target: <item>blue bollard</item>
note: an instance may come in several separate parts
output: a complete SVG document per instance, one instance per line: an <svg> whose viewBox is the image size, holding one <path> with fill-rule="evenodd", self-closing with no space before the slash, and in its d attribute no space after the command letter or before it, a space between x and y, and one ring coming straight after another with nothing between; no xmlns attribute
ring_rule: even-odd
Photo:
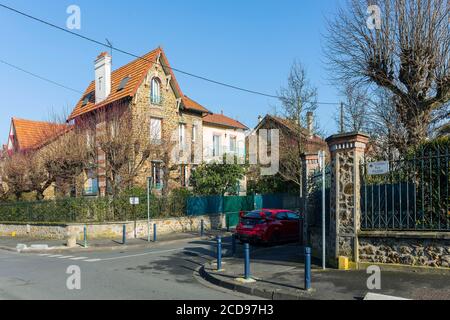
<svg viewBox="0 0 450 320"><path fill-rule="evenodd" d="M157 226L156 224L152 225L154 226L153 235L153 241L156 242L157 240Z"/></svg>
<svg viewBox="0 0 450 320"><path fill-rule="evenodd" d="M201 220L200 235L202 237L204 237L204 220Z"/></svg>
<svg viewBox="0 0 450 320"><path fill-rule="evenodd" d="M311 288L311 248L309 247L305 247L305 290L310 290Z"/></svg>
<svg viewBox="0 0 450 320"><path fill-rule="evenodd" d="M218 236L217 239L217 269L219 272L222 268L222 241L221 236Z"/></svg>
<svg viewBox="0 0 450 320"><path fill-rule="evenodd" d="M123 231L122 244L125 245L126 243L126 226L124 223L123 227Z"/></svg>
<svg viewBox="0 0 450 320"><path fill-rule="evenodd" d="M245 265L244 276L246 280L249 280L251 278L250 271L250 247L249 243L245 243L244 246L244 252L245 262L244 260Z"/></svg>
<svg viewBox="0 0 450 320"><path fill-rule="evenodd" d="M87 248L87 228L88 227L84 226L84 248Z"/></svg>
<svg viewBox="0 0 450 320"><path fill-rule="evenodd" d="M234 233L232 236L232 255L233 257L236 253L236 236Z"/></svg>

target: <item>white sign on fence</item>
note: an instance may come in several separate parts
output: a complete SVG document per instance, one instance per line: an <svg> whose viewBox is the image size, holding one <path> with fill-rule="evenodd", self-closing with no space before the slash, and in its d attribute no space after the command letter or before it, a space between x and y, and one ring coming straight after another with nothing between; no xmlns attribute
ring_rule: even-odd
<svg viewBox="0 0 450 320"><path fill-rule="evenodd" d="M130 197L130 205L139 205L140 201L139 203L139 198L137 197Z"/></svg>
<svg viewBox="0 0 450 320"><path fill-rule="evenodd" d="M381 162L377 162L369 163L368 166L368 174L371 175L382 175L386 174L390 172L390 168L389 161L383 161Z"/></svg>

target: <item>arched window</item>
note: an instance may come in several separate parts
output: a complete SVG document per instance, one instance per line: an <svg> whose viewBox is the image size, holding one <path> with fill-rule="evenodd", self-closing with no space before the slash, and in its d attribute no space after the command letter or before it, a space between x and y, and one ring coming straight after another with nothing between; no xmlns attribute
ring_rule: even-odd
<svg viewBox="0 0 450 320"><path fill-rule="evenodd" d="M159 79L157 78L153 78L151 82L151 103L154 104L160 104L161 102L161 83Z"/></svg>

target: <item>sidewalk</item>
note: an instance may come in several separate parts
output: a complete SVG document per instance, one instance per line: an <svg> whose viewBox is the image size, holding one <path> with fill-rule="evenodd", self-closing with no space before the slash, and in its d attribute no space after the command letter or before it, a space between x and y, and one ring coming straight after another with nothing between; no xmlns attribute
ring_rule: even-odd
<svg viewBox="0 0 450 320"><path fill-rule="evenodd" d="M365 270L351 271L342 271L330 269L325 271L321 270L317 265L313 265L312 276L312 291L308 292L304 290L304 267L301 247L297 245L284 245L286 246L264 248L260 247L251 247L251 274L253 279L258 280L254 283L244 283L236 279L243 277L244 267L244 262L242 254L242 246L238 246L238 252L236 256L223 259L223 271L218 272L214 261L208 263L201 268L200 273L205 279L214 284L233 290L269 299L280 300L362 300L369 292L415 300L428 300L433 299L450 300L450 273L446 270L433 270L433 272L405 271L382 267L381 280L382 290L367 290L367 281L369 276ZM230 250L225 250L224 255L229 254Z"/></svg>
<svg viewBox="0 0 450 320"><path fill-rule="evenodd" d="M88 247L84 248L84 241L78 241L76 247L70 248L66 246L66 240L50 240L13 237L0 237L0 249L4 250L18 252L18 245L25 245L26 249L20 250L20 252L27 253L31 252L36 253L43 253L51 251L53 253L65 252L69 253L98 251L103 250L113 250L136 249L149 247L153 247L159 243L165 243L185 240L206 239L214 239L218 234L225 235L227 233L214 230L205 232L205 236L202 239L198 233L179 233L175 234L158 236L157 243L153 242L153 236L150 243L147 238L143 239L127 239L125 246L122 242L122 239L110 239L92 240L88 239ZM48 249L45 248L47 245Z"/></svg>

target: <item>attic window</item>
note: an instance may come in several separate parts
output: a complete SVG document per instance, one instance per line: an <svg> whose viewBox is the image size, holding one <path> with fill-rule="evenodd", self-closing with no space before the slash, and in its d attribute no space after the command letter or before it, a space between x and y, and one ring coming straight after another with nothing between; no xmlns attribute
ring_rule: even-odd
<svg viewBox="0 0 450 320"><path fill-rule="evenodd" d="M86 95L83 100L82 105L82 106L86 106L89 102L91 99L93 94L91 93L90 93Z"/></svg>
<svg viewBox="0 0 450 320"><path fill-rule="evenodd" d="M127 77L123 78L117 90L118 91L119 91L123 90L126 86L129 80L130 80L130 76L125 76Z"/></svg>

